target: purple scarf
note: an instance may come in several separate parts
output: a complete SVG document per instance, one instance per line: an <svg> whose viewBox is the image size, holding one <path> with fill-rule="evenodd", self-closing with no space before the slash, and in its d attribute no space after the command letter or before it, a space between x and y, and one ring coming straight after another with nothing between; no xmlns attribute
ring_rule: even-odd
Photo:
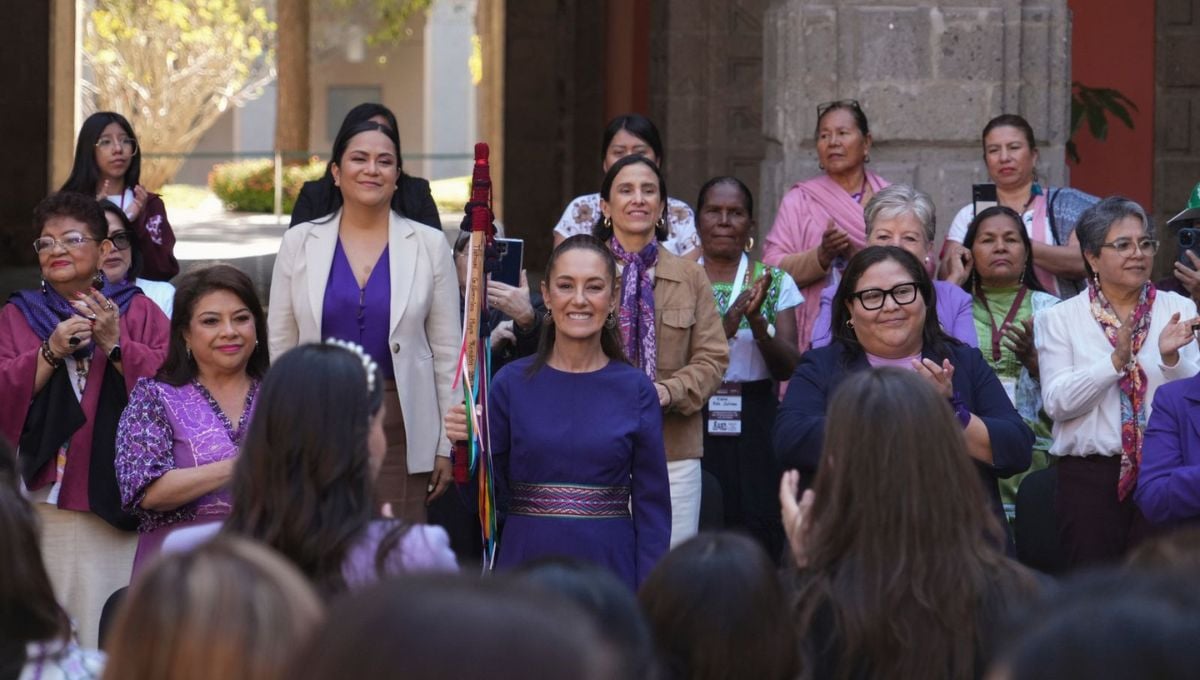
<svg viewBox="0 0 1200 680"><path fill-rule="evenodd" d="M20 311L31 328L40 339L47 340L59 323L69 318L80 314L67 300L50 286L43 283L41 290L21 290L12 294L8 300ZM123 315L127 310L134 296L142 291L128 282L111 283L101 274L101 294L118 306L119 313ZM86 358L92 355L95 343L89 343L73 354L77 358Z"/></svg>
<svg viewBox="0 0 1200 680"><path fill-rule="evenodd" d="M653 289L653 278L650 274L650 269L656 266L658 259L658 244L654 240L637 253L627 253L614 236L610 241L610 248L617 259L623 266L621 281L621 303L619 313L620 330L626 355L633 364L645 372L652 381L656 378L656 353L655 308Z"/></svg>

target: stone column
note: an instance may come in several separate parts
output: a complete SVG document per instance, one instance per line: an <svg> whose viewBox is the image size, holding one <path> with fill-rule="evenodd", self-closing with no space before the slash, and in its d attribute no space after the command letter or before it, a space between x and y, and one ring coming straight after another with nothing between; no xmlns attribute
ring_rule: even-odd
<svg viewBox="0 0 1200 680"><path fill-rule="evenodd" d="M1154 183L1155 218L1161 225L1184 208L1191 190L1200 179L1200 38L1200 0L1158 0L1156 7L1156 93ZM1177 251L1175 234L1160 232L1167 246L1160 253L1158 271L1169 272L1169 263L1175 258Z"/></svg>
<svg viewBox="0 0 1200 680"><path fill-rule="evenodd" d="M955 213L971 199L971 183L988 181L981 155L980 132L988 119L1003 112L1026 116L1036 131L1040 150L1039 175L1056 185L1065 178L1064 150L1070 129L1069 16L1065 0L964 0L953 4L932 0L772 0L764 22L764 132L768 143L762 167L761 225L768 229L781 198L793 183L819 173L814 138L817 103L847 98L858 99L869 119L874 140L870 168L892 182L909 182L931 194L937 206L939 237L944 234Z"/></svg>

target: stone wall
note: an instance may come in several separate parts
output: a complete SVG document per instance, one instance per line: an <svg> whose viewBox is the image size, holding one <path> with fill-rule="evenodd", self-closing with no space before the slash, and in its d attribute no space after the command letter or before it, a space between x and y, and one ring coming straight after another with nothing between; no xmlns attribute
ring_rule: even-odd
<svg viewBox="0 0 1200 680"><path fill-rule="evenodd" d="M847 98L858 99L869 118L874 139L870 168L893 182L909 182L930 193L937 205L939 236L944 233L957 210L971 199L971 183L988 181L981 157L980 132L988 119L1003 112L1018 113L1030 120L1040 140L1039 175L1057 184L1065 177L1064 150L1069 130L1069 16L1065 0L965 0L954 8L936 0L772 0L764 18L764 130L767 154L762 166L761 225L769 226L782 195L793 183L819 173L814 141L817 103Z"/></svg>
<svg viewBox="0 0 1200 680"><path fill-rule="evenodd" d="M661 0L652 4L651 44L650 113L665 138L665 171L671 195L692 204L701 185L712 176L732 174L744 181L759 197L759 167L763 157L762 121L763 91L763 18L767 0Z"/></svg>
<svg viewBox="0 0 1200 680"><path fill-rule="evenodd" d="M1160 225L1184 208L1192 188L1200 179L1200 0L1158 0L1156 8L1156 91L1154 189L1155 218ZM1159 271L1167 271L1164 265L1174 259L1176 250L1174 236L1163 235L1169 245L1163 249L1159 259Z"/></svg>

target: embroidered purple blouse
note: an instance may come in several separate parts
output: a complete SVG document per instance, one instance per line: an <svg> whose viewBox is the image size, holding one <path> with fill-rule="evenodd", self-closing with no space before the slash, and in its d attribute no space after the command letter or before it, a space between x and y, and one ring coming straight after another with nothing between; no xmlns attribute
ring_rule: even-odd
<svg viewBox="0 0 1200 680"><path fill-rule="evenodd" d="M390 272L388 247L385 247L364 288L360 288L339 238L336 246L329 278L324 295L322 317L322 337L351 341L361 345L378 365L387 381L394 379L394 369L388 344L390 332Z"/></svg>
<svg viewBox="0 0 1200 680"><path fill-rule="evenodd" d="M232 507L229 489L213 491L177 509L165 513L141 509L140 504L149 485L170 470L205 465L236 456L254 408L259 384L256 380L250 388L243 413L235 428L205 388L195 380L178 387L144 377L135 385L118 427L116 447L116 473L124 509L140 517L139 531L143 533L178 522L208 517L218 520L228 515Z"/></svg>

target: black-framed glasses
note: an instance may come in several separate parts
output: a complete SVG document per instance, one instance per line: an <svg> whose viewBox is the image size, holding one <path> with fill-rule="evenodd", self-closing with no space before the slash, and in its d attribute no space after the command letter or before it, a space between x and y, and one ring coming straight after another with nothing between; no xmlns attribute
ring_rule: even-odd
<svg viewBox="0 0 1200 680"><path fill-rule="evenodd" d="M917 284L911 282L898 285L886 290L877 288L867 289L853 293L852 297L857 299L864 310L873 311L883 307L889 295L900 306L911 304L916 300L918 292Z"/></svg>
<svg viewBox="0 0 1200 680"><path fill-rule="evenodd" d="M1155 255L1159 246L1159 241L1148 237L1136 240L1128 238L1121 238L1109 243L1102 243L1101 247L1112 248L1119 255L1123 257L1132 257L1138 252L1151 256Z"/></svg>
<svg viewBox="0 0 1200 680"><path fill-rule="evenodd" d="M849 108L861 112L861 105L856 99L842 99L818 104L817 107L818 120L827 112L832 109Z"/></svg>
<svg viewBox="0 0 1200 680"><path fill-rule="evenodd" d="M112 242L115 249L120 251L128 249L131 244L130 236L128 232L123 231L109 236L109 240Z"/></svg>
<svg viewBox="0 0 1200 680"><path fill-rule="evenodd" d="M138 144L135 138L123 136L119 138L106 137L102 137L96 142L95 147L110 154L118 145L122 147L127 154L131 156L136 155L138 151Z"/></svg>
<svg viewBox="0 0 1200 680"><path fill-rule="evenodd" d="M46 236L34 240L32 245L36 253L40 254L46 251L52 250L57 246L61 246L65 249L70 250L76 250L88 242L98 242L101 240L78 234L68 234L61 240Z"/></svg>

